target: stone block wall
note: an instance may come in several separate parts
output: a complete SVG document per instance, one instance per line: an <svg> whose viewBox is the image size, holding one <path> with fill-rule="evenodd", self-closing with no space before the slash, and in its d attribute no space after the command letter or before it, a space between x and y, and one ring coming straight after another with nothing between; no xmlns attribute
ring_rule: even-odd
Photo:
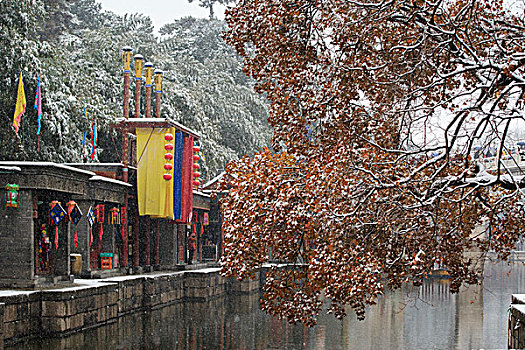
<svg viewBox="0 0 525 350"><path fill-rule="evenodd" d="M182 299L183 294L182 292L184 273L174 273L172 274L168 274L151 277L145 277L144 282L144 295L143 308L154 308L173 303Z"/></svg>
<svg viewBox="0 0 525 350"><path fill-rule="evenodd" d="M40 298L40 294L36 292L27 292L21 294L2 296L0 298L0 303L4 303L3 321L3 336L5 339L14 338L22 338L39 332L40 326L40 317L41 311Z"/></svg>
<svg viewBox="0 0 525 350"><path fill-rule="evenodd" d="M118 317L118 291L115 284L104 284L93 286L63 289L54 291L42 291L41 304L41 310L42 334L54 334L67 332L90 327L106 323Z"/></svg>
<svg viewBox="0 0 525 350"><path fill-rule="evenodd" d="M154 275L122 276L106 279L101 282L90 282L81 286L60 289L29 292L14 292L0 298L0 303L5 303L3 321L4 331L1 336L11 342L27 337L42 335L54 335L71 332L115 321L120 317L141 310L149 310L180 302L219 300L218 297L228 293L250 294L259 290L259 276L254 280L241 282L228 280L221 276L219 268L202 269L204 270L172 272Z"/></svg>
<svg viewBox="0 0 525 350"><path fill-rule="evenodd" d="M0 255L0 285L9 285L19 287L26 287L30 286L34 276L34 265L33 212L33 198L30 190L20 190L20 209L10 208L5 208L3 204L0 207L0 245L3 249ZM5 190L0 193L3 200Z"/></svg>
<svg viewBox="0 0 525 350"><path fill-rule="evenodd" d="M525 348L525 294L515 294L511 296L511 305L509 309L508 320L508 349L518 349Z"/></svg>
<svg viewBox="0 0 525 350"><path fill-rule="evenodd" d="M142 307L143 299L143 282L142 278L137 278L135 279L128 279L120 281L116 281L113 283L117 283L118 293L118 311L120 315L124 315L139 309Z"/></svg>
<svg viewBox="0 0 525 350"><path fill-rule="evenodd" d="M224 294L226 290L226 279L219 274L220 268L214 268L212 269L198 270L186 272L184 276L184 299L187 300L204 301Z"/></svg>
<svg viewBox="0 0 525 350"><path fill-rule="evenodd" d="M4 350L4 324L3 319L4 321L4 316L5 304L1 303L0 304L0 350Z"/></svg>
<svg viewBox="0 0 525 350"><path fill-rule="evenodd" d="M228 279L228 291L239 294L250 294L255 292L259 290L261 286L260 281L260 272L256 272L255 278L253 279L240 281L236 279Z"/></svg>

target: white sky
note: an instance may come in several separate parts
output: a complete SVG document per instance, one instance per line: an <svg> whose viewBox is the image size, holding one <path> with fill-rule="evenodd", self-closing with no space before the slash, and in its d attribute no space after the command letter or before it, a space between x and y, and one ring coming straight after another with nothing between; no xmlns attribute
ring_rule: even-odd
<svg viewBox="0 0 525 350"><path fill-rule="evenodd" d="M177 19L187 16L200 17L205 18L209 17L209 10L199 6L199 0L194 0L191 4L186 0L96 0L101 4L103 9L112 11L120 15L128 13L141 13L150 17L157 31L163 25ZM224 19L224 6L215 5L214 8L215 16L221 19Z"/></svg>

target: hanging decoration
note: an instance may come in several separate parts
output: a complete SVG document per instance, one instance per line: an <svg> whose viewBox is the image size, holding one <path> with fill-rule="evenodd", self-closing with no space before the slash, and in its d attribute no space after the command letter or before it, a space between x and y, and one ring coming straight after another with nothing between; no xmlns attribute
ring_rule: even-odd
<svg viewBox="0 0 525 350"><path fill-rule="evenodd" d="M209 226L209 215L206 211L203 215L203 225L207 226L208 224Z"/></svg>
<svg viewBox="0 0 525 350"><path fill-rule="evenodd" d="M100 242L102 242L103 232L103 226L105 215L105 206L101 204L100 204L95 207L95 211L97 222L100 223L100 229L99 238Z"/></svg>
<svg viewBox="0 0 525 350"><path fill-rule="evenodd" d="M200 160L199 162L202 166L203 167L199 166L200 169L201 167L201 178L203 178L203 180L206 176L206 169L205 165L207 161L206 162L206 158L204 153L202 150L199 152Z"/></svg>
<svg viewBox="0 0 525 350"><path fill-rule="evenodd" d="M125 227L127 223L127 209L126 207L122 207L121 210L121 215L120 219L122 228L122 239L124 243L125 241Z"/></svg>
<svg viewBox="0 0 525 350"><path fill-rule="evenodd" d="M5 203L5 208L15 208L20 209L20 200L19 189L19 185L15 184L7 184L6 186Z"/></svg>
<svg viewBox="0 0 525 350"><path fill-rule="evenodd" d="M91 152L88 147L88 140L91 140L92 136L92 132L91 130L92 126L90 124L90 130L88 131L84 131L82 137L82 154L84 158L86 155L86 148L87 150L87 155L89 156ZM88 119L88 116L86 107L84 105L84 116L87 122Z"/></svg>
<svg viewBox="0 0 525 350"><path fill-rule="evenodd" d="M37 88L34 107L37 111L37 120L38 126L37 130L36 135L40 136L41 126L42 113L41 96L41 79L39 75L38 79Z"/></svg>
<svg viewBox="0 0 525 350"><path fill-rule="evenodd" d="M98 138L97 135L97 122L95 117L92 123L92 136L91 140L92 150L90 155L90 159L94 161L95 157L96 152L95 152L97 145Z"/></svg>
<svg viewBox="0 0 525 350"><path fill-rule="evenodd" d="M49 247L50 241L48 236L47 235L46 225L42 223L41 228L41 238L38 243L39 243L39 255L38 253L39 267L40 271L43 272L47 270L48 269L49 253Z"/></svg>
<svg viewBox="0 0 525 350"><path fill-rule="evenodd" d="M55 249L58 249L58 237L59 233L58 226L61 221L66 217L67 213L62 207L59 201L53 201L50 203L51 209L49 215L56 227L55 234L55 239L54 243L55 245Z"/></svg>
<svg viewBox="0 0 525 350"><path fill-rule="evenodd" d="M75 249L78 245L77 226L82 216L82 213L76 202L75 202L71 200L67 203L68 207L68 216L71 221L75 225L74 234L74 243Z"/></svg>
<svg viewBox="0 0 525 350"><path fill-rule="evenodd" d="M200 152L200 148L198 145L194 145L196 146L193 146L193 187L196 188L200 186L200 182L199 179L201 175L201 173L197 170L201 167L200 166L197 162L201 159L200 158L198 154Z"/></svg>
<svg viewBox="0 0 525 350"><path fill-rule="evenodd" d="M92 227L95 219L93 209L91 205L88 211L87 216L87 217L90 228L89 245L90 248L93 241Z"/></svg>
<svg viewBox="0 0 525 350"><path fill-rule="evenodd" d="M19 82L17 96L16 105L12 124L14 128L16 133L18 133L19 128L22 120L21 121L22 116L25 112L26 106L26 100L23 81L22 72L20 72Z"/></svg>
<svg viewBox="0 0 525 350"><path fill-rule="evenodd" d="M110 208L110 214L111 224L116 225L120 225L121 221L119 208L115 207L114 206L111 210Z"/></svg>
<svg viewBox="0 0 525 350"><path fill-rule="evenodd" d="M109 219L110 217L110 222L111 224L116 226L121 224L121 216L119 208L115 207L114 207L109 210L110 214Z"/></svg>
<svg viewBox="0 0 525 350"><path fill-rule="evenodd" d="M49 205L50 207L49 211L51 211L55 205L59 203L57 200L53 200ZM52 221L53 222L51 217L49 214L48 219L48 224L49 226L52 225Z"/></svg>
<svg viewBox="0 0 525 350"><path fill-rule="evenodd" d="M166 152L164 156L165 161L164 168L165 171L163 175L164 180L169 181L171 181L173 178L172 172L173 168L173 161L174 157L173 153L174 147L174 138L173 134L169 133L166 133L164 137L164 138L166 142L164 148Z"/></svg>
<svg viewBox="0 0 525 350"><path fill-rule="evenodd" d="M182 133L175 133L175 138L174 142L175 146L174 155L174 168L173 172L174 174L173 197L174 215L174 219L180 220L182 216L182 212L183 176L183 146L184 142Z"/></svg>

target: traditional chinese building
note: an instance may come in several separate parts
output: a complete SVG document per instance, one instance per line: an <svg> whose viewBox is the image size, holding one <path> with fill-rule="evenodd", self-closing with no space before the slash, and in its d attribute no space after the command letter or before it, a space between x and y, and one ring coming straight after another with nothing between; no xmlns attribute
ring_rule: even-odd
<svg viewBox="0 0 525 350"><path fill-rule="evenodd" d="M130 185L120 181L99 176L92 172L60 164L28 162L0 162L0 183L5 190L4 204L0 208L0 265L0 284L4 287L31 287L70 281L71 271L70 258L72 254L78 254L86 262L80 272L87 276L91 271L100 269L100 251L113 258L113 263L118 267L121 254L115 226L106 221L100 222L95 216L92 225L87 218L87 213L101 207L109 208L121 206Z"/></svg>
<svg viewBox="0 0 525 350"><path fill-rule="evenodd" d="M0 263L0 284L13 287L27 287L72 280L71 275L86 277L102 277L109 274L138 273L162 269L181 269L192 263L188 259L188 237L193 233L196 237L196 249L193 262L216 262L220 256L221 235L217 230L217 213L210 214L212 203L210 194L201 191L199 133L161 115L162 71L154 71L151 63L143 63L143 56L134 56L135 86L135 116L129 118L129 95L131 72L131 48L124 48L124 101L123 116L111 125L122 134L121 163L84 163L66 164L23 162L0 162L0 188L4 188L5 200L0 215ZM141 115L140 99L143 67L146 92L145 113ZM154 85L156 98L155 117L151 115L151 96Z"/></svg>

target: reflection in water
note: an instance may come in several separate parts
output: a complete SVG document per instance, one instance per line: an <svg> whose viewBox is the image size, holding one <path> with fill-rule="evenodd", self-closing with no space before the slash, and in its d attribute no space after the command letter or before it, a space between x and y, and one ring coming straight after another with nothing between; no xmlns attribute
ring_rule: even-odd
<svg viewBox="0 0 525 350"><path fill-rule="evenodd" d="M230 296L205 303L189 302L172 305L158 310L124 316L114 323L61 338L33 340L13 347L19 349L180 349L188 350L205 349L425 349L460 349L505 348L507 339L506 315L511 293L523 293L525 270L522 264L507 265L486 263L484 286L474 286L463 290L458 294L450 294L447 280L428 281L419 288L405 288L394 293L388 292L374 307L370 308L364 321L358 321L352 313L341 322L330 315L320 315L318 326L310 329L301 325L290 325L285 321L267 316L258 309L258 295L244 296Z"/></svg>

